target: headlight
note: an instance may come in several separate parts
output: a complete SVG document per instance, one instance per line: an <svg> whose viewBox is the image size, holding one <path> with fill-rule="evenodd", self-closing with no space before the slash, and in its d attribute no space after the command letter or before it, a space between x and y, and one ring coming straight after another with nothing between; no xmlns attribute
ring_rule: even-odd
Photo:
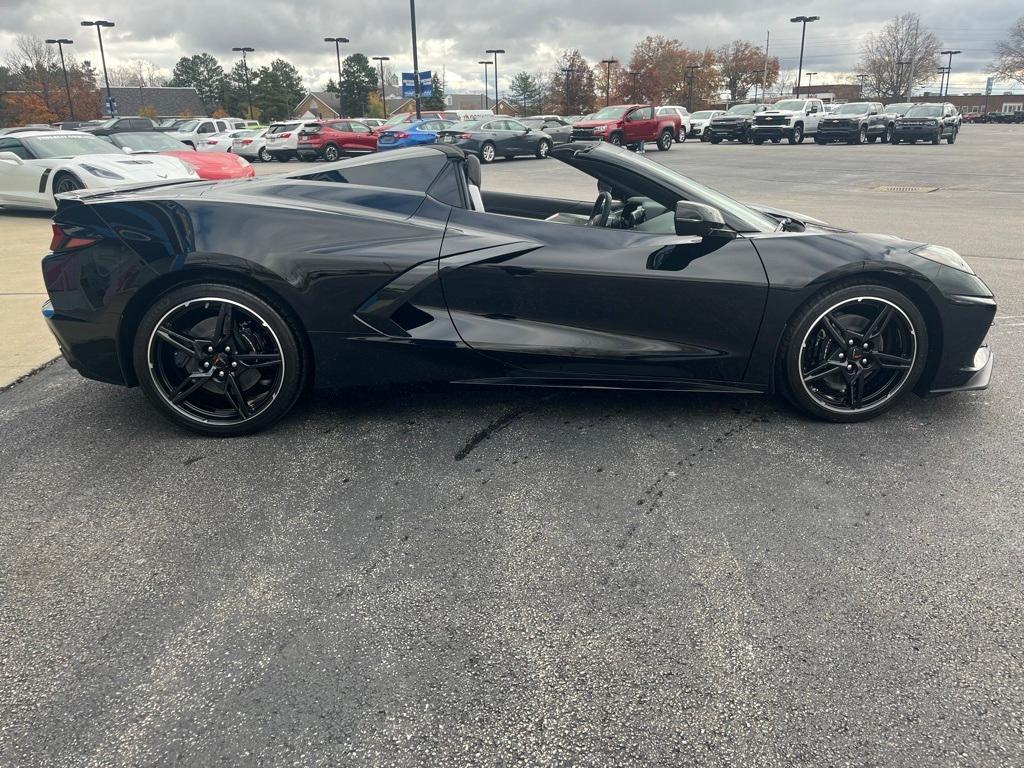
<svg viewBox="0 0 1024 768"><path fill-rule="evenodd" d="M82 169L91 174L98 177L114 180L122 180L125 178L115 172L88 164L83 163L81 166Z"/></svg>
<svg viewBox="0 0 1024 768"><path fill-rule="evenodd" d="M910 252L929 260L967 273L972 275L976 274L967 262L955 251L947 247L929 244L913 249Z"/></svg>
<svg viewBox="0 0 1024 768"><path fill-rule="evenodd" d="M597 133L599 132L603 132L607 130L607 126L605 125L601 125L593 127L593 132Z"/></svg>

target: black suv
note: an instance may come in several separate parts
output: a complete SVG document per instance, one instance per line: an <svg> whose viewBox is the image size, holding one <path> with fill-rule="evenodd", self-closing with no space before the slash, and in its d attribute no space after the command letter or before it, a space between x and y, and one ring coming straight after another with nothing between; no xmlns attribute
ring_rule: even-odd
<svg viewBox="0 0 1024 768"><path fill-rule="evenodd" d="M765 104L737 104L723 114L712 119L705 131L707 140L714 144L720 143L724 139L749 143L750 139L750 128L755 114L766 110Z"/></svg>
<svg viewBox="0 0 1024 768"><path fill-rule="evenodd" d="M814 139L816 143L823 144L834 141L844 141L850 144L873 143L880 138L884 143L890 140L897 115L887 113L881 103L873 102L855 102L840 105L827 116L822 118Z"/></svg>
<svg viewBox="0 0 1024 768"><path fill-rule="evenodd" d="M124 117L113 117L97 125L82 127L77 130L99 136L102 136L125 132L154 131L155 127L154 123L150 118L137 116L128 116Z"/></svg>
<svg viewBox="0 0 1024 768"><path fill-rule="evenodd" d="M955 106L950 103L927 103L916 104L902 116L896 119L890 142L895 145L901 142L913 143L917 141L929 141L933 144L939 144L944 137L949 144L953 144L957 137L962 119Z"/></svg>

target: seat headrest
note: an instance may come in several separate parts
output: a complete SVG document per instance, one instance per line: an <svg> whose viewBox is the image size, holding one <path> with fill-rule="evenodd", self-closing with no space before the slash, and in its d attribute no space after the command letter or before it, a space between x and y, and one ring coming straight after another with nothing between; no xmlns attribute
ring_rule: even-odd
<svg viewBox="0 0 1024 768"><path fill-rule="evenodd" d="M475 155L467 154L466 159L466 172L469 183L482 188L481 178L482 180L482 173L480 160Z"/></svg>

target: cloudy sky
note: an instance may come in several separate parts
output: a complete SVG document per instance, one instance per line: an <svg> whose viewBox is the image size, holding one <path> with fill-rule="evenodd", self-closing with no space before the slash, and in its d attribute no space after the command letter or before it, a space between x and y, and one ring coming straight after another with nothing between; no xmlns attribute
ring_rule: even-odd
<svg viewBox="0 0 1024 768"><path fill-rule="evenodd" d="M483 68L477 64L487 48L504 48L509 52L499 60L503 92L507 76L519 70L549 71L560 49L577 47L591 62L611 56L626 60L635 41L650 33L674 37L690 48L714 47L738 38L763 43L766 31L771 31L771 52L780 57L783 70L797 68L801 26L787 21L793 15L820 15L821 21L809 25L804 70L819 72L818 79L855 70L861 38L904 10L915 10L945 45L964 51L954 62L951 92L982 89L995 41L1003 37L1014 19L1024 13L1020 0L992 0L982 3L925 0L903 6L880 0L793 0L764 8L747 0L642 0L638 2L591 0L587 3L557 3L546 0L419 0L417 11L421 70L444 68L449 92L480 92ZM304 0L244 0L215 2L131 0L0 0L0 58L18 34L73 37L76 56L100 64L95 31L78 26L80 19L109 19L118 26L103 33L109 66L132 59L146 59L169 71L181 55L208 51L230 66L233 46L248 45L258 50L249 61L259 64L281 55L298 66L308 85L319 88L335 70L333 46L322 42L324 36L345 36L353 42L343 49L391 57L396 70L411 70L409 7L405 0L346 1Z"/></svg>

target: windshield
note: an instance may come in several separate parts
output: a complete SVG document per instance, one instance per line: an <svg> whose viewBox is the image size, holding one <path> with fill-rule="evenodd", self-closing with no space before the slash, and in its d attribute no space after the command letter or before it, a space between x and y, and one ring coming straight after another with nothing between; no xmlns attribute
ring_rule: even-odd
<svg viewBox="0 0 1024 768"><path fill-rule="evenodd" d="M736 105L728 110L728 114L735 115L753 115L759 107L759 105L753 104L744 104L742 105Z"/></svg>
<svg viewBox="0 0 1024 768"><path fill-rule="evenodd" d="M539 128L543 126L545 122L544 120L527 118L519 121L525 126L533 128Z"/></svg>
<svg viewBox="0 0 1024 768"><path fill-rule="evenodd" d="M940 117L942 114L942 107L938 106L916 106L909 109L906 113L905 117Z"/></svg>
<svg viewBox="0 0 1024 768"><path fill-rule="evenodd" d="M52 136L38 136L23 139L24 143L35 156L40 159L57 158L67 158L81 155L102 154L116 154L121 152L110 143L94 136L80 135L56 134Z"/></svg>
<svg viewBox="0 0 1024 768"><path fill-rule="evenodd" d="M383 123L384 126L391 126L401 124L408 121L409 113L400 113L393 116Z"/></svg>
<svg viewBox="0 0 1024 768"><path fill-rule="evenodd" d="M834 114L851 115L858 115L865 114L870 110L870 105L866 103L850 103L842 105L835 109Z"/></svg>
<svg viewBox="0 0 1024 768"><path fill-rule="evenodd" d="M805 103L803 100L787 100L785 101L781 101L772 105L771 109L785 111L803 111Z"/></svg>
<svg viewBox="0 0 1024 768"><path fill-rule="evenodd" d="M463 121L456 122L446 127L444 130L449 131L463 131L467 132L475 130L479 128L483 121L473 120Z"/></svg>
<svg viewBox="0 0 1024 768"><path fill-rule="evenodd" d="M119 147L127 147L134 151L182 151L190 149L184 144L160 132L131 132L116 134L110 140Z"/></svg>
<svg viewBox="0 0 1024 768"><path fill-rule="evenodd" d="M201 121L195 119L191 119L180 123L174 126L175 130L181 132L191 132L195 131Z"/></svg>
<svg viewBox="0 0 1024 768"><path fill-rule="evenodd" d="M293 130L299 126L298 121L293 123L274 124L268 127L267 134L271 135Z"/></svg>
<svg viewBox="0 0 1024 768"><path fill-rule="evenodd" d="M886 106L886 111L889 112L899 113L901 114L905 112L914 105L910 103L894 103Z"/></svg>
<svg viewBox="0 0 1024 768"><path fill-rule="evenodd" d="M707 110L705 111L700 111L691 115L692 119L696 119L700 120L709 119L713 115L713 111Z"/></svg>
<svg viewBox="0 0 1024 768"><path fill-rule="evenodd" d="M627 107L606 107L589 117L589 119L608 119L621 117L626 111Z"/></svg>
<svg viewBox="0 0 1024 768"><path fill-rule="evenodd" d="M109 128L114 126L117 122L119 118L110 118L94 126L97 128Z"/></svg>

